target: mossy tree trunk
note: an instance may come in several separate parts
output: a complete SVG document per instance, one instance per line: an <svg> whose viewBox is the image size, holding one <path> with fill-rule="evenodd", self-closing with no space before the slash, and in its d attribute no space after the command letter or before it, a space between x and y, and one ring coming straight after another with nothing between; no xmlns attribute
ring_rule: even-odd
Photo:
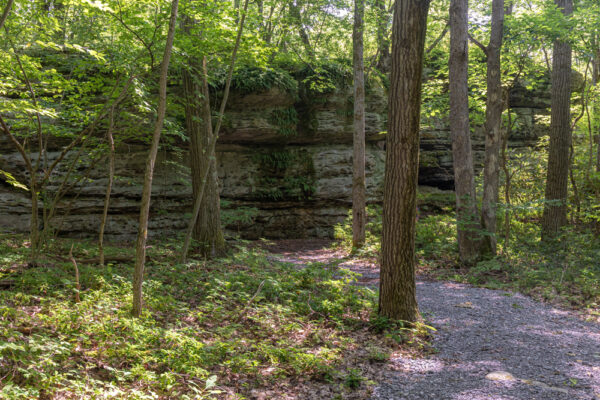
<svg viewBox="0 0 600 400"><path fill-rule="evenodd" d="M570 161L570 151L572 140L572 132L570 106L572 71L572 51L571 46L568 42L558 39L554 41L551 82L551 120L547 175L545 194L545 203L542 221L542 238L549 238L559 233L560 229L567 224L567 210L568 180ZM556 5L566 17L573 13L573 0L556 0Z"/></svg>
<svg viewBox="0 0 600 400"><path fill-rule="evenodd" d="M365 240L366 212L365 158L365 90L363 56L363 34L364 26L363 22L364 8L364 0L355 0L353 39L354 96L354 125L353 148L353 179L352 192L353 204L352 208L353 212L353 247L358 248L363 247Z"/></svg>
<svg viewBox="0 0 600 400"><path fill-rule="evenodd" d="M419 136L422 72L427 16L429 8L429 0L397 0L395 6L392 33L392 56L389 101L388 135L386 142L386 158L384 184L384 192L379 310L380 315L393 319L413 322L420 318L416 299L415 274L416 195L418 180Z"/></svg>

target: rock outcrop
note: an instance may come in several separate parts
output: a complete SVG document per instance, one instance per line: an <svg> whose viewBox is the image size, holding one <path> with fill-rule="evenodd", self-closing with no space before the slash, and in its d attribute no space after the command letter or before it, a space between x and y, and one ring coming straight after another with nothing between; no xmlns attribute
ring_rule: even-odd
<svg viewBox="0 0 600 400"><path fill-rule="evenodd" d="M234 93L230 101L218 147L218 164L223 205L224 223L229 233L238 233L244 238L327 237L332 235L334 225L345 218L351 205L352 143L352 115L351 88L343 87L327 94L295 95L275 87L260 93L242 95ZM154 182L149 234L175 238L184 231L191 206L191 191L187 155L185 151L178 155L160 151ZM116 176L106 233L108 240L128 240L135 237L146 150L142 144L125 144L118 147ZM73 190L58 204L58 216L52 222L65 235L80 237L93 237L98 230L107 178L105 165L101 164L92 170L84 184ZM385 156L386 95L382 89L371 89L367 95L367 190L369 203L381 201ZM421 155L420 184L446 189L453 188L452 165L449 130L444 119L423 127L421 135ZM509 144L513 147L530 147L547 131L545 122L549 100L547 96L533 96L525 91L515 91L511 96L512 109L518 123ZM0 230L26 233L29 223L29 194L0 180ZM5 138L0 137L0 170L8 171L23 182L27 181L24 165L19 155ZM473 137L477 164L481 164L483 155L483 136L480 128L476 128ZM50 160L59 153L57 148L49 154Z"/></svg>

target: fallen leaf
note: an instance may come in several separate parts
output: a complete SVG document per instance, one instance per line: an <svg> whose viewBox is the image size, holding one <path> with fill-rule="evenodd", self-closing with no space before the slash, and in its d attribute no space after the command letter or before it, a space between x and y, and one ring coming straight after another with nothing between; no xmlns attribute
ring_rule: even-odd
<svg viewBox="0 0 600 400"><path fill-rule="evenodd" d="M472 303L470 302L463 302L465 303L460 303L455 305L455 307L466 308L474 308Z"/></svg>

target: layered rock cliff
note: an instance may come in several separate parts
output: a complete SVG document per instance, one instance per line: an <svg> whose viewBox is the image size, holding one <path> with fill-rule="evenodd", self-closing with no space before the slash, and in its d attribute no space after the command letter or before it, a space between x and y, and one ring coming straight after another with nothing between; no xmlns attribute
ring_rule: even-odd
<svg viewBox="0 0 600 400"><path fill-rule="evenodd" d="M300 89L299 95L274 87L260 93L244 94L234 93L229 104L222 133L218 144L217 155L225 224L228 231L249 238L327 237L333 235L333 227L346 217L351 204L352 151L352 95L350 87L343 87L321 94ZM160 151L154 182L149 234L175 238L184 231L191 206L191 190L186 148L179 154ZM145 146L140 144L123 144L118 149L115 182L106 232L108 240L129 240L135 236L146 152ZM99 164L81 187L70 192L58 206L59 212L53 223L65 235L80 237L94 236L98 230L107 178L105 164ZM367 96L367 189L369 202L381 201L385 156L386 95L383 89L369 89ZM450 136L446 121L442 119L423 128L421 135L420 184L446 189L453 187ZM545 93L535 94L520 89L512 92L510 100L513 113L518 122L510 140L510 147L526 148L535 144L546 131L549 99ZM26 233L29 223L29 197L26 191L13 187L0 179L0 230ZM27 181L24 165L19 155L5 137L0 137L0 170L8 171L23 182ZM476 163L480 165L483 155L483 139L481 129L475 127L473 137ZM49 155L50 160L58 155L58 145Z"/></svg>

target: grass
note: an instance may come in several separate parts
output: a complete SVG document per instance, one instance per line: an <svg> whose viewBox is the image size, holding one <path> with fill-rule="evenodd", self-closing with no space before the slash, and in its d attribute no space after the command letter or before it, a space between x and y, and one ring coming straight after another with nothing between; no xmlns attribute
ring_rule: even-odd
<svg viewBox="0 0 600 400"><path fill-rule="evenodd" d="M73 265L58 260L52 256L68 254L71 243L75 244L75 258L81 260L95 254L94 244L85 242L58 241L52 244L48 259L30 268L24 261L27 251L23 237L4 235L0 239L0 281L12 280L13 285L0 291L0 398L21 399L87 398L92 399L201 399L218 398L243 399L258 391L267 391L267 398L275 398L279 394L325 389L333 397L346 398L362 391L366 395L379 368L372 367L393 351L410 347L416 333L410 331L374 329L376 292L353 284L356 274L315 263L302 270L274 261L255 248L239 247L227 257L213 262L196 260L185 264L174 263L177 246L165 244L150 248L144 289L145 311L139 320L130 316L132 266L126 263L108 264L105 268L80 262L81 303L74 302L75 286ZM127 254L130 250L114 247L108 249L108 255Z"/></svg>

